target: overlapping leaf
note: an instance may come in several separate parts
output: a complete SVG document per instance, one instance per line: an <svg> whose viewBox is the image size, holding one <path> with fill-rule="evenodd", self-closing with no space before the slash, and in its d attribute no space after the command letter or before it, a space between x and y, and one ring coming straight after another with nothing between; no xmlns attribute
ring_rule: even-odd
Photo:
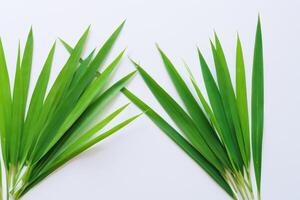
<svg viewBox="0 0 300 200"><path fill-rule="evenodd" d="M168 136L194 160L234 199L254 199L250 170L250 161L251 157L250 138L246 85L246 79L242 48L239 37L237 41L236 56L236 86L234 90L225 55L218 37L215 33L215 44L211 43L211 47L217 76L214 78L210 69L199 49L198 52L202 75L209 101L206 101L190 69L186 66L191 81L201 104L199 104L187 85L165 53L158 47L159 52L162 58L165 67L169 75L184 106L182 107L138 64L133 61L134 64L150 90L180 131L176 131L173 127L151 108L127 89L123 89L123 93L135 104ZM258 23L255 46L252 87L252 147L255 172L259 194L260 191L260 182L262 142L263 108L263 78L262 45L260 22Z"/></svg>
<svg viewBox="0 0 300 200"><path fill-rule="evenodd" d="M58 168L77 155L126 126L140 115L134 116L112 127L100 134L103 129L127 107L126 105L117 110L94 125L94 120L112 101L133 76L135 72L130 73L109 87L110 78L117 67L123 55L123 50L100 74L99 69L104 67L104 62L124 26L124 21L109 38L94 56L94 50L83 60L81 56L89 33L89 27L82 35L73 49L65 43L63 44L71 54L47 94L48 83L51 72L52 62L54 58L55 44L51 48L37 81L27 109L28 93L33 55L33 39L32 28L29 32L23 55L19 45L13 91L11 95L9 80L3 47L0 40L0 126L2 150L6 170L7 192L17 200L34 186Z"/></svg>

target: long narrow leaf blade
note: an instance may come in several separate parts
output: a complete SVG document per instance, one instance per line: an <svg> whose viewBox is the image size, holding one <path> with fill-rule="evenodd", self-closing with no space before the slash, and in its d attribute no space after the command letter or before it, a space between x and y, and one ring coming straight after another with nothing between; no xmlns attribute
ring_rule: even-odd
<svg viewBox="0 0 300 200"><path fill-rule="evenodd" d="M54 55L55 49L55 43L54 43L48 55L42 70L38 79L34 90L31 99L24 126L24 128L22 136L22 143L21 152L20 152L23 156L24 157L26 156L29 150L30 145L35 142L36 138L36 134L35 134L31 131L32 129L35 125L36 121L38 121L40 114L40 110L42 109L48 83L50 75L52 63ZM26 158L22 158L22 160L24 159Z"/></svg>
<svg viewBox="0 0 300 200"><path fill-rule="evenodd" d="M78 138L85 128L89 125L91 120L96 116L94 115L100 114L105 107L106 106L115 98L120 91L132 78L136 72L134 71L133 71L115 83L96 99L94 101L85 111L70 129L68 132L70 131L71 132L71 136L70 141L75 141L77 137Z"/></svg>
<svg viewBox="0 0 300 200"><path fill-rule="evenodd" d="M201 103L207 115L217 132L219 137L220 137L220 131L221 131L218 123L213 113L213 112L208 103L205 99L201 91L196 82L194 77L191 72L188 66L186 64L186 67L188 71L190 78L191 81L194 88Z"/></svg>
<svg viewBox="0 0 300 200"><path fill-rule="evenodd" d="M20 141L22 129L24 117L23 102L24 94L23 96L24 89L22 85L22 81L21 60L20 45L19 43L18 51L16 69L14 84L13 96L12 107L12 122L11 120L12 125L11 132L14 134L10 134L9 138L9 142L10 160L11 164L15 166L17 165L17 160L20 143Z"/></svg>
<svg viewBox="0 0 300 200"><path fill-rule="evenodd" d="M33 57L33 34L32 27L29 32L25 46L24 52L22 57L21 66L22 79L23 95L23 106L24 112L25 114L27 99L28 95L28 91L30 83L30 78L32 65Z"/></svg>
<svg viewBox="0 0 300 200"><path fill-rule="evenodd" d="M72 152L73 151L79 146L80 146L89 140L94 137L95 134L101 130L110 122L122 112L129 104L126 104L112 113L101 121L95 125L85 133L81 135L81 137L73 139L77 141L70 143L70 145L66 143L66 147L65 149L61 149L62 154L68 154L68 152Z"/></svg>
<svg viewBox="0 0 300 200"><path fill-rule="evenodd" d="M94 60L92 62L90 66L90 68L95 69L99 69L99 65L101 68L101 64L105 61L105 59L108 55L112 48L114 44L122 30L124 26L125 22L126 21L123 21L106 41L100 49L96 55Z"/></svg>
<svg viewBox="0 0 300 200"><path fill-rule="evenodd" d="M258 21L256 35L254 51L253 69L252 80L252 108L251 106L252 112L252 143L253 157L254 165L256 180L258 191L260 194L261 182L261 173L262 151L263 130L264 112L264 81L263 58L263 50L262 39L260 19Z"/></svg>
<svg viewBox="0 0 300 200"><path fill-rule="evenodd" d="M207 92L212 109L217 120L221 131L220 134L226 148L228 152L230 159L233 163L234 166L238 167L241 165L240 162L240 157L239 159L240 154L237 143L236 144L234 136L235 137L230 128L227 120L226 115L221 96L215 81L204 58L201 53L199 49L198 48L198 53L204 81Z"/></svg>
<svg viewBox="0 0 300 200"><path fill-rule="evenodd" d="M216 47L211 43L212 50L214 58L217 75L218 84L225 110L229 127L234 134L234 139L237 141L239 150L239 167L242 172L242 163L248 163L249 157L247 157L245 150L244 141L239 119L239 114L237 109L236 100L230 75L225 56L222 47L218 38L215 33Z"/></svg>
<svg viewBox="0 0 300 200"><path fill-rule="evenodd" d="M11 119L11 112L12 100L11 93L9 76L8 72L7 67L4 51L1 39L0 40L0 118L3 120L0 120L0 124L1 136L2 140L1 140L4 163L9 163L4 161L8 161L7 160L8 155L8 147L7 147L9 143L7 137L9 137L8 134L10 126L9 126Z"/></svg>
<svg viewBox="0 0 300 200"><path fill-rule="evenodd" d="M236 98L237 106L239 114L241 125L243 136L245 148L245 151L248 158L250 158L250 142L249 121L248 110L247 91L245 73L244 61L243 56L241 41L240 42L239 36L237 40L236 55ZM250 166L250 159L247 160L246 166Z"/></svg>

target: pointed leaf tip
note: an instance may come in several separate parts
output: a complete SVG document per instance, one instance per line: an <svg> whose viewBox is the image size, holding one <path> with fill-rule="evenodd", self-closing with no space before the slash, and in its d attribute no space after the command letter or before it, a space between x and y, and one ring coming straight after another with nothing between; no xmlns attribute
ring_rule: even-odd
<svg viewBox="0 0 300 200"><path fill-rule="evenodd" d="M161 49L158 43L155 43L156 48L159 50L161 50Z"/></svg>
<svg viewBox="0 0 300 200"><path fill-rule="evenodd" d="M29 35L33 35L33 26L31 24L30 28Z"/></svg>
<svg viewBox="0 0 300 200"><path fill-rule="evenodd" d="M117 28L115 32L120 32L123 28L126 22L126 19L122 21L122 22Z"/></svg>
<svg viewBox="0 0 300 200"><path fill-rule="evenodd" d="M199 58L202 59L204 58L202 54L202 53L198 47L197 46L197 50Z"/></svg>
<svg viewBox="0 0 300 200"><path fill-rule="evenodd" d="M127 49L126 47L121 51L120 55L124 56L122 55L125 53Z"/></svg>
<svg viewBox="0 0 300 200"><path fill-rule="evenodd" d="M140 67L138 63L131 58L129 56L128 58L136 68Z"/></svg>

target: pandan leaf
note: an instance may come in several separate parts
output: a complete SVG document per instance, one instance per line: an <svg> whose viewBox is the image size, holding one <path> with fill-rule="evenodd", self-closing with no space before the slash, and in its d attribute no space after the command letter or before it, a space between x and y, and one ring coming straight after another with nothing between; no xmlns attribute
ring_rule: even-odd
<svg viewBox="0 0 300 200"><path fill-rule="evenodd" d="M152 93L161 106L173 121L176 127L173 127L157 113L134 94L125 88L121 91L136 105L171 139L193 159L202 168L234 199L254 199L254 191L252 185L250 165L251 149L253 153L254 167L258 190L258 198L260 198L261 170L262 137L263 125L263 78L262 45L260 22L258 22L255 47L252 83L252 128L251 132L252 136L252 148L250 144L249 115L247 102L246 77L244 61L241 43L239 37L237 41L236 54L236 85L234 90L231 77L225 55L218 36L215 33L215 44L211 43L211 47L216 73L216 79L213 75L202 53L197 48L200 63L201 71L208 98L208 102L205 98L196 81L195 77L187 65L185 64L192 86L198 97L199 103L192 93L190 89L174 65L161 48L157 46L165 68L184 106L180 106L175 99L170 96L167 91L160 86L140 65L132 61L137 70Z"/></svg>
<svg viewBox="0 0 300 200"><path fill-rule="evenodd" d="M257 188L260 196L261 180L261 173L262 151L263 130L264 114L264 84L263 61L263 52L262 39L260 19L259 18L257 25L256 37L255 41L254 54L253 64L252 81L252 108L251 106L252 114L251 112L252 120L252 147L254 166Z"/></svg>

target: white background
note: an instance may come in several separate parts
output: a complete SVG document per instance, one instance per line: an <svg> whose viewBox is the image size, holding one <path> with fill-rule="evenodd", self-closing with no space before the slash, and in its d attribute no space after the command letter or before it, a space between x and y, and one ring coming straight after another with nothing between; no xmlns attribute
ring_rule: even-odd
<svg viewBox="0 0 300 200"><path fill-rule="evenodd" d="M291 1L267 0L263 1L213 0L187 0L183 1L173 0L125 0L121 1L79 0L51 0L43 1L39 0L13 1L1 1L0 12L0 32L7 54L11 73L14 73L15 60L18 38L24 43L29 27L33 24L35 39L33 78L34 83L52 42L59 36L73 44L88 25L92 25L87 51L100 46L118 24L127 19L126 25L111 55L115 56L122 48L128 47L127 54L141 63L170 93L176 97L175 91L168 77L153 43L158 42L165 51L172 59L185 78L187 77L182 64L182 58L189 64L203 89L195 47L199 46L210 63L212 63L209 41L215 29L220 36L232 71L234 73L235 47L237 29L243 42L247 66L248 84L251 79L251 68L255 30L258 13L261 13L264 46L265 68L265 130L263 154L262 200L300 200L299 182L300 178L298 171L300 167L299 123L300 99L299 91L300 75L300 48L300 5L299 0ZM127 200L184 200L197 200L201 199L218 200L228 199L227 195L187 156L143 115L134 123L89 151L73 160L50 176L25 196L23 200L63 200L67 199L78 200L84 199ZM129 87L158 111L163 111L147 90L140 77L136 76ZM59 46L56 55L52 80L66 59L67 53ZM125 56L115 79L134 69ZM120 119L125 118L139 112L132 104ZM124 97L120 96L110 110L129 101Z"/></svg>

